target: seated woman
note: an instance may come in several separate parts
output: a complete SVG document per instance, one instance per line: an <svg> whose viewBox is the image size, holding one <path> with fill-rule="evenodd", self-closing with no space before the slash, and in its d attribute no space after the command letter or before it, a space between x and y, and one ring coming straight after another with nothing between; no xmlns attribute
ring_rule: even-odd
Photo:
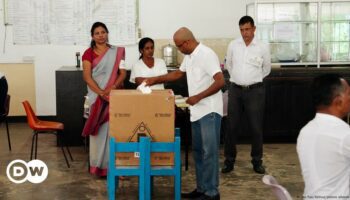
<svg viewBox="0 0 350 200"><path fill-rule="evenodd" d="M139 60L133 65L130 77L130 82L135 83L139 85L142 83L145 78L157 76L167 74L167 69L164 60L158 58L154 58L153 56L154 52L154 43L153 39L145 37L146 38L142 38L139 42L138 49L139 47L140 56ZM151 85L151 89L164 89L164 84L157 84L152 86Z"/></svg>

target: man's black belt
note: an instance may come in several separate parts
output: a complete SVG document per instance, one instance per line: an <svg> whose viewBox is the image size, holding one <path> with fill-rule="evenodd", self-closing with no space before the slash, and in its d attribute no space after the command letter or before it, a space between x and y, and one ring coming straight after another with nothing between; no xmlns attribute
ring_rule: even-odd
<svg viewBox="0 0 350 200"><path fill-rule="evenodd" d="M236 83L232 83L233 86L240 89L245 90L257 88L263 86L263 83L261 82L259 82L254 84L248 85L237 85Z"/></svg>

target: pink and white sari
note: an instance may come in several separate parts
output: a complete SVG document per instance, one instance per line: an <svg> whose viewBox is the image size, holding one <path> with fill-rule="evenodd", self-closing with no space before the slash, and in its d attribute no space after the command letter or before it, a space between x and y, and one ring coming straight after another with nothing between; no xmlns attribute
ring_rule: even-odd
<svg viewBox="0 0 350 200"><path fill-rule="evenodd" d="M89 150L90 162L90 173L100 176L106 176L107 172L109 147L109 136L108 132L109 128L109 102L106 101L99 96L88 87L88 92L87 96L89 97L90 114L85 124L82 135L87 137L89 134L90 144ZM94 59L92 65L92 77L101 89L103 89L114 86L113 85L117 79L119 67L121 60L124 60L125 54L125 49L122 47L114 47L112 46L103 54Z"/></svg>

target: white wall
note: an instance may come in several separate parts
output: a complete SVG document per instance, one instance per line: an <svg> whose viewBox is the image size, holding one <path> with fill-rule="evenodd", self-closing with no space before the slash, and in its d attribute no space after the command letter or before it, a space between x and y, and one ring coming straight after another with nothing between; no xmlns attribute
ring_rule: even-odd
<svg viewBox="0 0 350 200"><path fill-rule="evenodd" d="M140 0L140 27L143 35L158 39L172 38L174 32L180 27L185 26L191 29L197 38L231 38L239 35L238 21L246 12L246 0Z"/></svg>
<svg viewBox="0 0 350 200"><path fill-rule="evenodd" d="M246 0L149 0L139 0L140 26L142 36L148 36L157 39L171 39L175 31L180 27L185 26L191 29L197 38L233 38L239 36L238 22L239 18L245 14L246 4ZM75 56L75 52L83 52L87 47L82 46L52 45L32 45L28 46L22 45L13 45L12 32L12 26L3 26L3 4L2 0L0 7L0 63L23 63L25 58L32 58L35 66L36 94L37 115L56 115L55 76L55 71L62 66L72 65L76 65ZM136 46L128 46L126 50L126 61L129 65L137 59L138 53ZM5 41L5 29L7 37Z"/></svg>

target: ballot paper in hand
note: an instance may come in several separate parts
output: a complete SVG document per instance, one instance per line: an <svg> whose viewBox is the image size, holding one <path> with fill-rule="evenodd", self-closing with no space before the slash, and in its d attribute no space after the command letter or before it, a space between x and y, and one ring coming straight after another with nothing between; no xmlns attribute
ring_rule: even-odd
<svg viewBox="0 0 350 200"><path fill-rule="evenodd" d="M142 82L137 88L137 90L141 91L143 94L150 94L152 91L150 87L148 86L146 86L146 82Z"/></svg>

